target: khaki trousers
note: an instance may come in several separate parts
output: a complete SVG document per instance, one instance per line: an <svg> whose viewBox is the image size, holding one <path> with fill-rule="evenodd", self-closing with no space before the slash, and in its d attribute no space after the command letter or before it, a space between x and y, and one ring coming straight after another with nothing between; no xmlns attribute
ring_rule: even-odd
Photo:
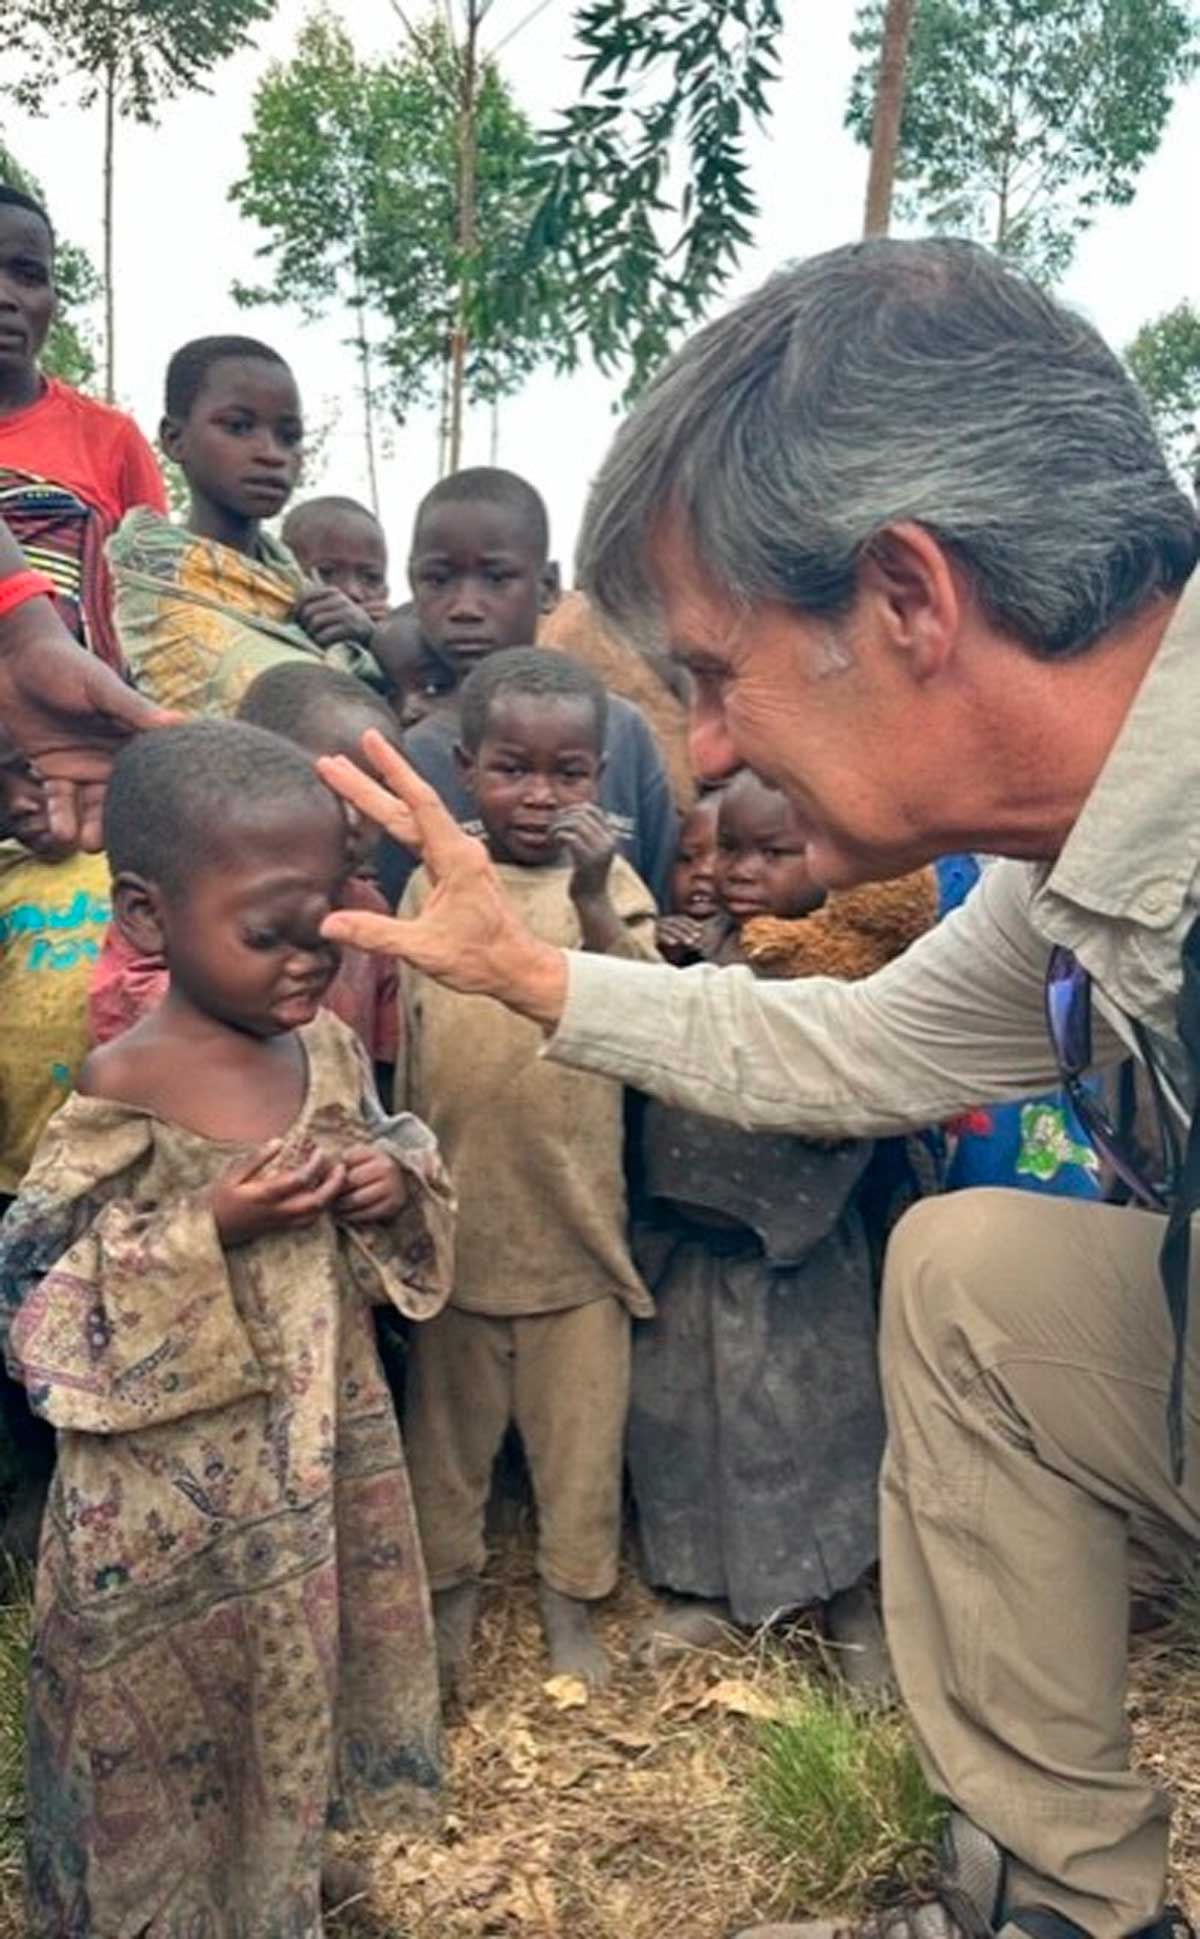
<svg viewBox="0 0 1200 1939"><path fill-rule="evenodd" d="M494 1462L509 1422L518 1427L529 1465L538 1515L538 1571L547 1585L572 1598L593 1599L609 1594L615 1584L619 1558L623 1445L629 1397L631 1320L627 1310L616 1298L609 1296L549 1315L505 1319L449 1308L434 1319L412 1329L405 1404L405 1441L419 1527L431 1589L442 1590L482 1575L485 1564L485 1512Z"/></svg>
<svg viewBox="0 0 1200 1939"><path fill-rule="evenodd" d="M1125 1706L1131 1525L1164 1566L1184 1559L1200 1534L1200 1310L1191 1329L1187 1392L1188 1460L1182 1487L1171 1479L1165 1416L1172 1345L1156 1266L1163 1221L1129 1209L981 1189L921 1203L905 1217L892 1239L885 1278L882 1356L889 1439L882 1480L883 1583L889 1645L932 1782L1011 1853L1009 1906L1043 1903L1062 1911L1099 1939L1117 1939L1153 1919L1164 1905L1168 1802L1145 1775L1132 1773Z"/></svg>

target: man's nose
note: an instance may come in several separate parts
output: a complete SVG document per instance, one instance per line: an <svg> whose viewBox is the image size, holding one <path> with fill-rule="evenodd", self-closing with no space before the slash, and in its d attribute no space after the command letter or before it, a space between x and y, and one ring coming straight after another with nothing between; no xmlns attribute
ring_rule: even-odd
<svg viewBox="0 0 1200 1939"><path fill-rule="evenodd" d="M689 754L693 773L701 783L712 785L728 780L737 770L741 763L725 721L723 712L716 704L693 701L689 722Z"/></svg>

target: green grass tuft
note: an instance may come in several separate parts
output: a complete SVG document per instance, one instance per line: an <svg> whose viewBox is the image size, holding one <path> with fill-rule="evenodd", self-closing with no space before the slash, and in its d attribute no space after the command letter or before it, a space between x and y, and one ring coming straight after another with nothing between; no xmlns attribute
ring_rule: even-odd
<svg viewBox="0 0 1200 1939"><path fill-rule="evenodd" d="M863 1899L868 1886L900 1867L913 1849L937 1839L945 1809L926 1784L905 1719L895 1711L863 1706L832 1686L805 1681L788 1694L779 1718L762 1727L756 1766L751 1779L751 1807L759 1828L777 1849L788 1874L789 1890L796 1906L811 1915L841 1910Z"/></svg>

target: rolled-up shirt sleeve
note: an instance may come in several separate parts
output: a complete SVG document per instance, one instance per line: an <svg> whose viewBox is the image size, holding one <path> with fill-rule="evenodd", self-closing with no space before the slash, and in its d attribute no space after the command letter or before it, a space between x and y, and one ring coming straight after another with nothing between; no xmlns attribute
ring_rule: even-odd
<svg viewBox="0 0 1200 1939"><path fill-rule="evenodd" d="M608 1075L667 1102L733 1121L748 1129L782 1129L816 1136L883 1135L935 1123L971 1106L1036 1094L1057 1084L1058 1074L1045 1023L1043 989L1049 946L1036 932L1029 917L1029 872L1019 864L1000 864L988 870L966 904L886 968L857 984L818 978L776 982L756 980L750 970L703 965L687 971L572 954L566 1008L545 1053L553 1059ZM1124 1053L1120 1040L1097 1019L1097 1061L1113 1061Z"/></svg>

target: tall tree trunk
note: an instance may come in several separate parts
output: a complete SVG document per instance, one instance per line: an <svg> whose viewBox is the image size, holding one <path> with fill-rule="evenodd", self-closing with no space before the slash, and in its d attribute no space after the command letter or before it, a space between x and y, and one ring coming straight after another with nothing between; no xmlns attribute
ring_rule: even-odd
<svg viewBox="0 0 1200 1939"><path fill-rule="evenodd" d="M104 82L103 230L103 268L105 315L105 399L110 404L115 402L115 294L114 271L114 176L116 107L116 62L110 61L105 67Z"/></svg>
<svg viewBox="0 0 1200 1939"><path fill-rule="evenodd" d="M500 441L500 410L499 397L492 399L490 416L489 465L494 468L498 464Z"/></svg>
<svg viewBox="0 0 1200 1939"><path fill-rule="evenodd" d="M468 306L472 263L476 248L476 96L478 57L478 30L485 0L466 0L466 29L460 57L458 241L461 263L457 313L451 348L448 466L450 473L461 468L465 405L466 367L469 344Z"/></svg>
<svg viewBox="0 0 1200 1939"><path fill-rule="evenodd" d="M896 163L907 78L907 57L918 0L887 0L874 105L872 141L864 220L864 237L886 236L889 229Z"/></svg>
<svg viewBox="0 0 1200 1939"><path fill-rule="evenodd" d="M440 480L447 475L448 465L450 410L450 390L453 344L453 336L450 332L445 340L441 361L441 372L438 419L438 448L437 475Z"/></svg>
<svg viewBox="0 0 1200 1939"><path fill-rule="evenodd" d="M356 345L359 363L363 403L363 433L371 507L377 519L380 514L380 504L375 429L375 407L371 347L365 324L365 303L359 266L356 260L354 274L355 291L354 302L356 326Z"/></svg>

